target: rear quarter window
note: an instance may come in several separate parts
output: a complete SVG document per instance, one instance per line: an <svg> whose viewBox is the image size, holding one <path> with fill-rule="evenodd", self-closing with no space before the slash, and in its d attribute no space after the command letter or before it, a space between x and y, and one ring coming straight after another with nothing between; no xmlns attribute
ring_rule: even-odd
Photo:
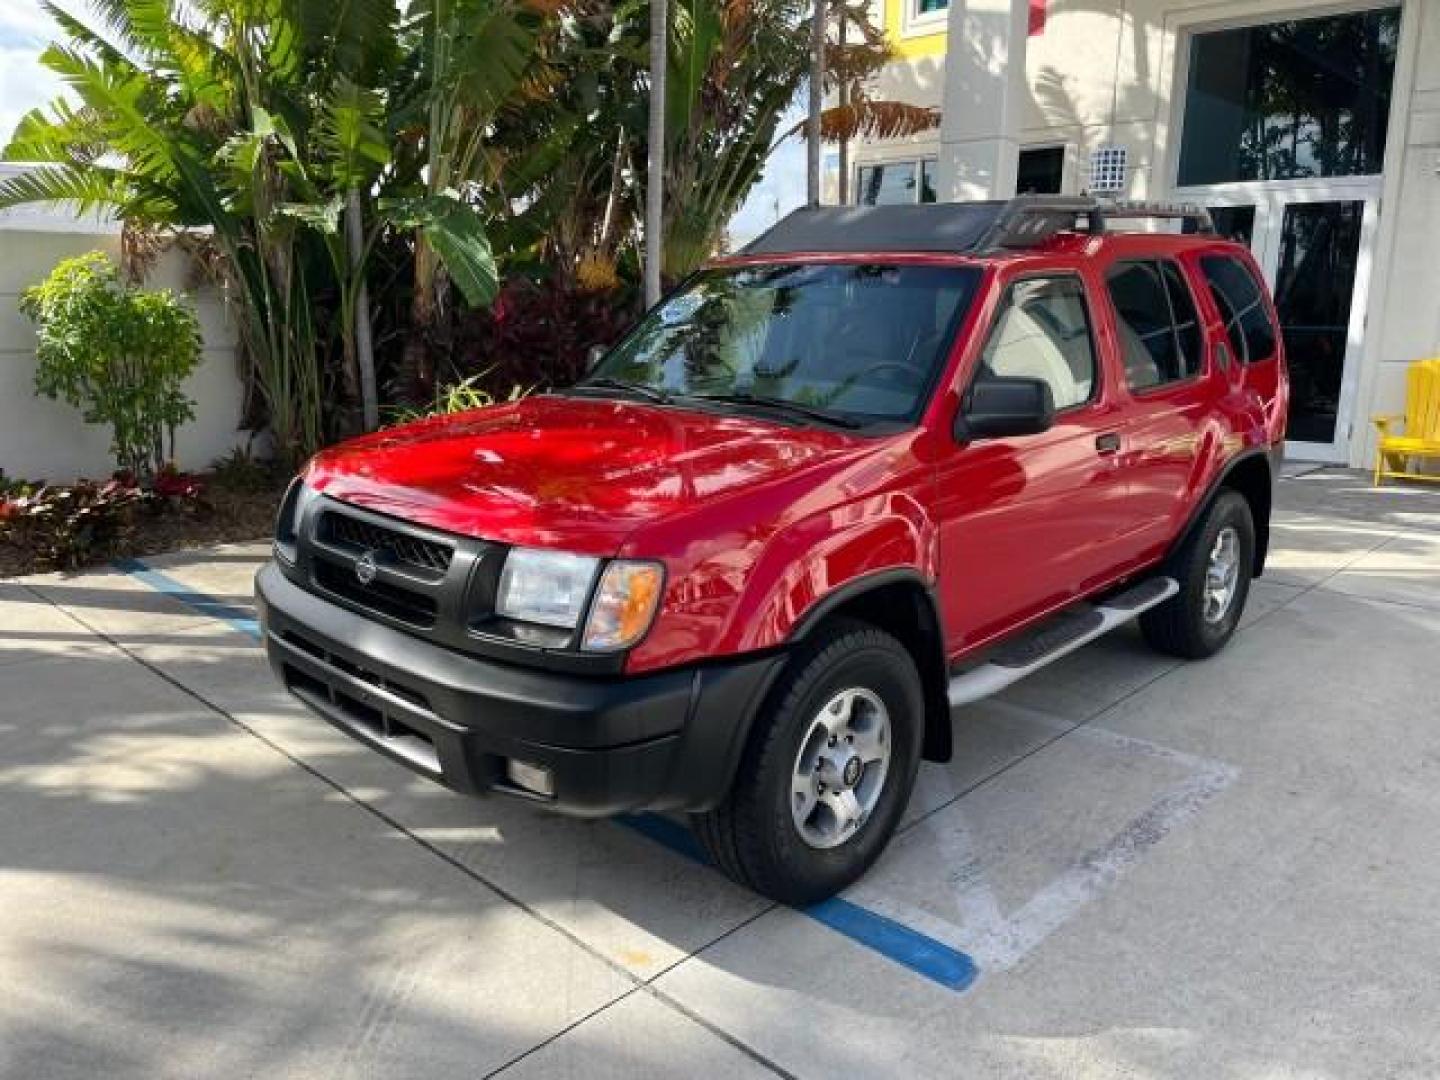
<svg viewBox="0 0 1440 1080"><path fill-rule="evenodd" d="M1249 267L1242 261L1232 256L1208 255L1200 259L1202 274L1219 311L1233 351L1245 365L1272 359L1276 351L1276 333L1263 297L1263 292Z"/></svg>
<svg viewBox="0 0 1440 1080"><path fill-rule="evenodd" d="M1199 322L1192 297L1177 266L1169 260L1129 261L1117 263L1106 275L1106 284L1115 313L1127 383L1131 390L1142 391L1191 378L1200 372L1202 356Z"/></svg>

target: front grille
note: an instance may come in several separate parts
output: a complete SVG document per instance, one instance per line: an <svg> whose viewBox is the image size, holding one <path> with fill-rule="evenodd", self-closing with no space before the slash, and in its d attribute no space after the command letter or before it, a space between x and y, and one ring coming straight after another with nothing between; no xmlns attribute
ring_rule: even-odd
<svg viewBox="0 0 1440 1080"><path fill-rule="evenodd" d="M332 676L322 677L287 661L282 664L286 687L309 704L353 730L364 732L422 770L437 777L442 775L437 748L429 735L402 720L385 702L366 693L364 700L349 691ZM338 668L357 678L358 669L288 631L284 636L291 643L322 662L324 671ZM364 671L365 681L395 694L398 688L392 681ZM423 696L409 692L424 702Z"/></svg>
<svg viewBox="0 0 1440 1080"><path fill-rule="evenodd" d="M434 596L392 584L382 580L373 580L368 584L362 584L351 569L320 559L314 563L314 578L322 588L359 606L371 609L398 621L421 629L433 627L438 613L438 603Z"/></svg>
<svg viewBox="0 0 1440 1080"><path fill-rule="evenodd" d="M418 708L433 714L430 704L425 695L411 687L357 665L335 653L330 652L317 642L293 630L287 630L281 635L286 642L317 660L348 675L357 680L384 690Z"/></svg>
<svg viewBox="0 0 1440 1080"><path fill-rule="evenodd" d="M430 576L440 577L448 570L454 553L453 547L440 542L412 535L336 511L325 511L319 523L319 539L358 555L368 552L379 552L388 560Z"/></svg>

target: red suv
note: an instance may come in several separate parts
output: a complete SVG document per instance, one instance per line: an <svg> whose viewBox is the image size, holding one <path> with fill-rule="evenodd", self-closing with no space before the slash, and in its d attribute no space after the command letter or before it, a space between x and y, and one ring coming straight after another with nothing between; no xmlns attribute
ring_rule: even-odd
<svg viewBox="0 0 1440 1080"><path fill-rule="evenodd" d="M1273 307L1247 249L1216 236L1203 209L1104 206L1087 199L1024 197L1009 202L797 211L737 256L716 261L659 304L575 386L483 411L434 418L361 438L319 454L287 493L257 593L273 669L298 698L354 737L460 792L500 791L585 816L648 809L686 811L716 864L736 880L784 903L812 902L853 882L881 852L903 811L921 762L951 755L951 708L995 691L1131 618L1157 648L1182 657L1208 657L1229 640L1263 560L1287 408L1287 380ZM1164 218L1172 231L1114 231L1116 222Z"/></svg>

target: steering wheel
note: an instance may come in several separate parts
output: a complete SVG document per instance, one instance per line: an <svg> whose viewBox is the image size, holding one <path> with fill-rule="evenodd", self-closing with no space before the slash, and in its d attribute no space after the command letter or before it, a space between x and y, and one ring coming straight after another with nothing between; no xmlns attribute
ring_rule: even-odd
<svg viewBox="0 0 1440 1080"><path fill-rule="evenodd" d="M896 371L908 379L913 379L915 375L915 369L904 362L896 361L883 361L857 372L848 378L836 388L830 403L837 401L859 387L866 384L866 378L873 373L891 370Z"/></svg>
<svg viewBox="0 0 1440 1080"><path fill-rule="evenodd" d="M855 377L855 383L861 382L874 373L889 370L894 370L908 378L915 376L915 369L907 363L898 361L883 361L857 373Z"/></svg>

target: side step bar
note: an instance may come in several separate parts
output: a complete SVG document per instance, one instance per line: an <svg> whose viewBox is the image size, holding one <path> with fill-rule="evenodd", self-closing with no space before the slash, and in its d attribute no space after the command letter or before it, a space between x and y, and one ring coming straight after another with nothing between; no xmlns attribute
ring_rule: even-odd
<svg viewBox="0 0 1440 1080"><path fill-rule="evenodd" d="M986 662L952 679L947 689L951 707L968 704L994 694L1171 598L1179 591L1178 583L1171 577L1155 577L1139 583L1099 604L1067 611L1043 624L1040 628L1000 646Z"/></svg>

